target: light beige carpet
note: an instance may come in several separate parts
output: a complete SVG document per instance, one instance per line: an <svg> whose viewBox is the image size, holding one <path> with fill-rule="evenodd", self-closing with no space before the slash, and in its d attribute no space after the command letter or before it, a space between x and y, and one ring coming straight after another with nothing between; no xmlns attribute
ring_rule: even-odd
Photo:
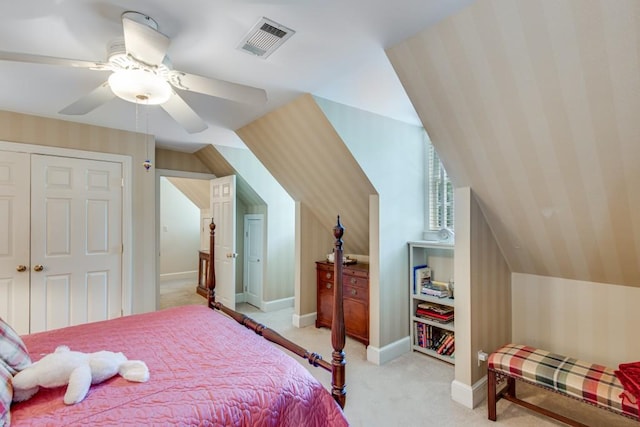
<svg viewBox="0 0 640 427"><path fill-rule="evenodd" d="M512 426L516 427L535 426L560 426L564 424L539 415L506 401L498 401L498 420L494 423L487 419L486 400L473 410L456 403L450 398L451 384L454 378L454 366L415 352L407 353L381 366L366 361L366 346L348 337L345 349L347 360L347 398L345 413L351 425L364 427L391 426ZM552 393L542 392L535 387L518 384L519 396L557 411L593 427L639 427L639 423ZM314 327L296 328L292 326L293 308L264 313L247 304L238 304L237 309L311 351L319 352L326 360L331 358L330 330L323 328L318 329ZM305 361L295 356L305 367L328 388L330 387L330 374L322 369L312 367ZM165 306L178 305L186 299L182 297L173 301L169 291L161 301ZM189 287L193 294L191 303L206 304L205 298L195 294L195 285Z"/></svg>

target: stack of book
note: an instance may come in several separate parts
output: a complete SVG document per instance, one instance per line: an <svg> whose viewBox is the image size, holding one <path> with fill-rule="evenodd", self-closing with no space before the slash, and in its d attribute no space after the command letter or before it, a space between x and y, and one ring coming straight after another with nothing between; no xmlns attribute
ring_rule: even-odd
<svg viewBox="0 0 640 427"><path fill-rule="evenodd" d="M454 320L454 308L449 306L445 306L438 304L427 302L422 302L417 305L416 311L416 316L434 321L441 323L448 323Z"/></svg>
<svg viewBox="0 0 640 427"><path fill-rule="evenodd" d="M434 351L439 354L453 357L455 350L455 337L453 332L443 330L433 326L417 322L415 324L416 331L415 329L416 344L420 347Z"/></svg>
<svg viewBox="0 0 640 427"><path fill-rule="evenodd" d="M450 292L446 284L429 280L428 282L423 282L421 288L421 294L428 295L440 298L446 298L450 296Z"/></svg>

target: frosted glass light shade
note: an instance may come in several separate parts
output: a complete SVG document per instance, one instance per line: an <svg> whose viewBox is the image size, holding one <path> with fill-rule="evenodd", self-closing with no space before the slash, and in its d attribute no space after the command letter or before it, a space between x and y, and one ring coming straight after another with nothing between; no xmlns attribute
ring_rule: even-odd
<svg viewBox="0 0 640 427"><path fill-rule="evenodd" d="M150 105L156 105L164 103L170 98L172 91L170 84L164 79L151 72L139 69L132 70L124 70L113 72L109 77L108 82L115 95L125 100L134 103L140 103Z"/></svg>

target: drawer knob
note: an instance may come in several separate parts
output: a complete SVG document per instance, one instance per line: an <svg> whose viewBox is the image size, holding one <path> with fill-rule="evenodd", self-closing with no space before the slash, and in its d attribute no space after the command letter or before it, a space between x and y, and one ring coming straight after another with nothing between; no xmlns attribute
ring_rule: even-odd
<svg viewBox="0 0 640 427"><path fill-rule="evenodd" d="M326 278L329 279L331 278L331 273L329 272L326 273Z"/></svg>
<svg viewBox="0 0 640 427"><path fill-rule="evenodd" d="M331 289L332 285L332 283L326 283L326 287L327 289Z"/></svg>
<svg viewBox="0 0 640 427"><path fill-rule="evenodd" d="M350 281L351 284L355 284L357 283L357 279L355 278L351 278Z"/></svg>
<svg viewBox="0 0 640 427"><path fill-rule="evenodd" d="M350 291L351 295L357 295L357 290L355 289L351 289Z"/></svg>

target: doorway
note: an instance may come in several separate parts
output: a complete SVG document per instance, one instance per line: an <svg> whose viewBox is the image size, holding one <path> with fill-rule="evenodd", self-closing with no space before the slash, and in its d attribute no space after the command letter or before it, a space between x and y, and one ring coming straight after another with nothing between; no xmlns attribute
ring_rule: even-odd
<svg viewBox="0 0 640 427"><path fill-rule="evenodd" d="M157 169L156 174L156 237L157 241L156 306L159 309L188 304L206 304L206 298L197 293L199 253L201 249L208 249L208 239L204 248L203 229L204 217L210 217L208 210L210 200L209 183L215 176L210 174ZM208 237L208 226L204 232Z"/></svg>

